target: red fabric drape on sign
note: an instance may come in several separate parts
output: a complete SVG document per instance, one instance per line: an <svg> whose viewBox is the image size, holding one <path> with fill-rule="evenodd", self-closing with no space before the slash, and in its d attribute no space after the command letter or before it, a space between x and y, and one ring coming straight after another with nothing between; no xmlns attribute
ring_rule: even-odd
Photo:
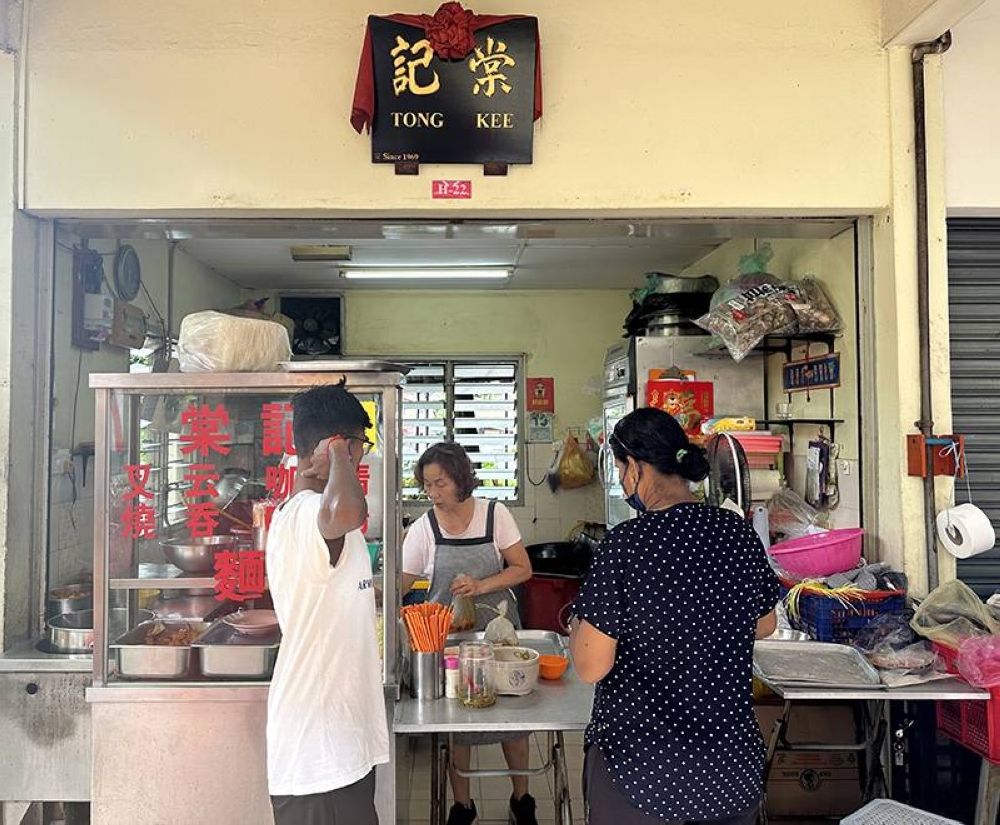
<svg viewBox="0 0 1000 825"><path fill-rule="evenodd" d="M351 116L351 124L359 134L365 129L370 130L375 111L375 88L374 69L370 29L366 23L365 35L356 84ZM536 33L535 60L534 120L538 120L542 114L542 92L540 42ZM469 28L473 32L514 19L523 19L526 15L473 15ZM393 14L381 18L422 29L428 33L428 28L435 18L431 15Z"/></svg>

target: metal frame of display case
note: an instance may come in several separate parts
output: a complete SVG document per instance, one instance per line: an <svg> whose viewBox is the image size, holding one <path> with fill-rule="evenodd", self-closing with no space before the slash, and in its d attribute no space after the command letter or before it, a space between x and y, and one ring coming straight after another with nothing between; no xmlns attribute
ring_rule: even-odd
<svg viewBox="0 0 1000 825"><path fill-rule="evenodd" d="M113 394L120 391L130 398L126 410L131 454L137 454L139 399L142 395L180 395L219 392L227 395L288 394L343 381L346 390L358 395L380 395L384 425L382 487L383 509L383 683L387 694L399 695L397 664L397 566L401 537L399 473L401 429L400 386L407 367L383 362L368 362L317 365L316 371L301 370L270 373L186 373L92 374L89 382L96 395L95 467L94 614L93 687L115 686L109 680L108 614L110 590L166 589L182 583L187 587L211 587L215 583L213 578L110 578L110 503L111 459L108 424ZM235 687L240 682L181 681L168 683L172 687L186 685ZM128 682L123 685L133 689L164 686L162 682Z"/></svg>

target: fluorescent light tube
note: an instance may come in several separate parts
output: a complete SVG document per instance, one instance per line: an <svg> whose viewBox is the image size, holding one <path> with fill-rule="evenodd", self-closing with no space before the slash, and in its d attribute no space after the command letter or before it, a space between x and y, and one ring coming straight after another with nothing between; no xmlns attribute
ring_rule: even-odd
<svg viewBox="0 0 1000 825"><path fill-rule="evenodd" d="M511 270L507 268L414 268L400 269L386 267L365 269L343 268L339 271L343 278L357 280L499 280L511 277Z"/></svg>
<svg viewBox="0 0 1000 825"><path fill-rule="evenodd" d="M293 260L298 262L307 261L351 261L352 252L351 247L346 245L298 245L290 247L290 253Z"/></svg>

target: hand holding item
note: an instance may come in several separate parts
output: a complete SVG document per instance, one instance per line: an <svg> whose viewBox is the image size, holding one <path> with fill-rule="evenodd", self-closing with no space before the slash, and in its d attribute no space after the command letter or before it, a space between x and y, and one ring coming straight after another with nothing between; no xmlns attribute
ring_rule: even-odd
<svg viewBox="0 0 1000 825"><path fill-rule="evenodd" d="M480 582L465 574L461 574L454 579L451 588L452 595L458 595L470 597L475 596L480 594Z"/></svg>

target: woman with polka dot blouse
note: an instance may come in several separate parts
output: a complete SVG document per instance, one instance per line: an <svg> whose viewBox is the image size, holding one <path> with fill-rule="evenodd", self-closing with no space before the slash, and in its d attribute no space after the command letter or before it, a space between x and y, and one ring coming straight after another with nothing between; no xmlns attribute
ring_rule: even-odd
<svg viewBox="0 0 1000 825"><path fill-rule="evenodd" d="M688 483L703 480L709 472L703 449L691 444L675 419L661 410L641 407L621 420L608 439L628 502L640 515L612 530L601 545L575 607L571 647L578 675L596 686L595 701L585 740L584 788L589 825L643 825L710 822L719 825L742 825L756 822L763 793L764 746L752 705L751 676L753 641L773 633L779 586L752 525L734 512L699 504Z"/></svg>

